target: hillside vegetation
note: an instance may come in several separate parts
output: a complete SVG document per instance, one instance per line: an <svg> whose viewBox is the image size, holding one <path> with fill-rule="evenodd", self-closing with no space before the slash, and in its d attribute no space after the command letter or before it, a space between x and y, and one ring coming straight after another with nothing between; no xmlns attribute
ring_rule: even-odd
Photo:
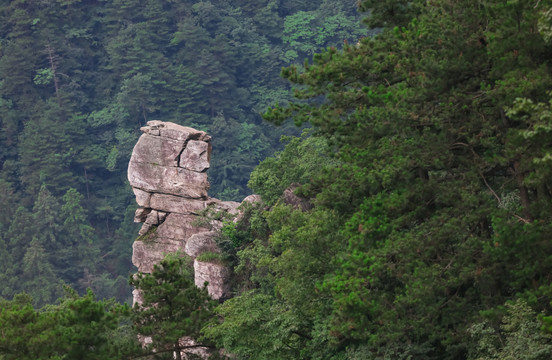
<svg viewBox="0 0 552 360"><path fill-rule="evenodd" d="M204 330L207 336L231 353L250 359L543 359L551 358L551 336L542 333L538 313L550 314L552 249L551 162L551 2L539 1L367 1L363 6L374 10L367 23L386 29L376 38L365 38L342 49L329 48L301 66L291 66L281 72L294 86L295 103L271 108L263 117L275 125L290 117L298 125L309 123L314 129L311 137L290 140L285 150L262 162L252 174L249 186L272 206L270 211L255 210L229 234L233 245L229 252L237 276L235 296L216 309L216 316ZM311 210L294 209L278 199L274 190L282 191L293 183L301 184L296 193L312 202Z"/></svg>
<svg viewBox="0 0 552 360"><path fill-rule="evenodd" d="M251 192L247 187L250 172L260 161L280 148L279 135L297 133L291 125L277 130L263 122L260 115L272 103L284 103L290 98L289 85L279 77L281 67L310 56L330 44L342 44L345 39L353 41L369 33L361 24L355 6L347 1L259 0L223 1L117 0L111 1L51 0L1 0L0 6L0 205L0 296L8 298L21 291L31 294L36 305L52 303L63 294L62 287L65 283L82 293L90 286L98 296L127 300L130 296L127 277L132 272L131 245L138 231L132 220L136 204L125 176L132 149L140 134L139 128L149 120L159 119L205 130L214 138L210 178L210 195L225 200L241 200Z"/></svg>
<svg viewBox="0 0 552 360"><path fill-rule="evenodd" d="M148 320L159 319L146 330L170 359L180 336L193 333L201 344L238 359L413 359L432 360L551 359L552 355L552 152L552 0L431 0L360 1L361 10L370 10L366 25L383 30L375 37L356 37L343 45L318 51L292 42L302 31L282 32L282 41L296 47L283 53L291 61L307 56L305 63L284 68L281 75L292 85L293 100L275 102L263 116L270 124L285 126L287 119L306 129L300 137L284 136L285 148L260 162L251 175L248 186L265 201L245 209L241 221L224 225L219 243L224 253L218 257L234 270L233 297L219 304L210 303L203 291L192 287L183 259L168 258L146 282L160 311L148 314ZM303 11L285 18L284 25L308 23L312 10L306 5ZM280 196L291 185L304 206L290 206ZM216 120L236 118L230 110L210 111ZM14 313L30 301L20 298L9 303ZM244 9L260 14L271 8L244 4ZM52 96L51 106L61 111L63 97ZM275 55L260 60L272 71ZM331 10L315 21L328 21L337 13ZM171 301L180 293L187 293L188 302ZM127 343L107 345L107 349L127 349ZM77 195L66 192L65 208ZM146 323L135 318L135 331ZM47 207L37 200L34 212ZM48 199L45 189L39 199ZM318 28L316 36L327 34ZM74 294L67 302L79 300ZM161 29L146 34L162 34ZM152 57L155 52L139 52Z"/></svg>

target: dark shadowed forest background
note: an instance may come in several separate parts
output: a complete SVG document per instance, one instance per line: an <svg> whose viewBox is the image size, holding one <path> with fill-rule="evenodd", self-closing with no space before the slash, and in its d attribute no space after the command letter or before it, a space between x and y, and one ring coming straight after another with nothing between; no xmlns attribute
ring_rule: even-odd
<svg viewBox="0 0 552 360"><path fill-rule="evenodd" d="M0 213L0 295L9 298L21 291L31 294L36 304L52 303L63 294L61 284L67 284L82 292L89 286L100 297L115 297L121 301L129 299L128 275L132 272L131 245L138 232L132 220L136 205L126 179L126 170L132 149L140 134L139 128L149 120L158 119L205 130L214 138L210 195L225 200L240 201L251 192L247 187L250 172L259 162L280 148L279 135L298 133L293 127L275 128L263 122L260 115L272 103L285 103L291 98L290 86L278 76L282 67L304 59L331 44L342 45L344 40L355 41L368 34L352 1L165 1L161 0L129 1L2 1L0 7Z"/></svg>

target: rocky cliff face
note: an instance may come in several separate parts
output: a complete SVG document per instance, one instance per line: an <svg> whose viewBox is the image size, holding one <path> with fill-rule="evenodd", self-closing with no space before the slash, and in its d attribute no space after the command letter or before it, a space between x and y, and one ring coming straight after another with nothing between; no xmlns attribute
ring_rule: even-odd
<svg viewBox="0 0 552 360"><path fill-rule="evenodd" d="M215 239L222 225L220 220L207 219L202 215L208 212L223 212L235 217L238 213L237 209L240 204L236 202L224 202L207 196L209 186L206 171L209 167L211 148L211 137L204 132L172 123L159 121L150 121L141 129L143 133L133 150L128 169L128 178L140 207L136 210L135 221L143 223L138 239L133 244L133 263L140 272L151 273L155 264L160 262L166 254L178 252L187 254L194 259L195 284L201 287L207 280L209 294L216 299L229 297L228 277L230 272L222 264L198 261L198 256L206 252L219 252ZM134 300L139 302L139 295L135 291Z"/></svg>

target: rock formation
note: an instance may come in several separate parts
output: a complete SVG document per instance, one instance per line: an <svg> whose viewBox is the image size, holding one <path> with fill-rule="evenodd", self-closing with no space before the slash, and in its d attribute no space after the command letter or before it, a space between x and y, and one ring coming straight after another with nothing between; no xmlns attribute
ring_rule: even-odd
<svg viewBox="0 0 552 360"><path fill-rule="evenodd" d="M194 261L195 286L202 287L207 282L207 290L213 299L224 299L230 296L229 282L230 270L216 261L200 261L217 256L200 256L207 253L214 254L222 252L215 241L222 226L221 218L230 218L237 222L243 214L238 211L239 203L221 201L208 196L209 185L206 172L209 167L211 151L211 138L205 132L167 122L157 121L150 121L141 129L143 133L134 148L128 167L128 178L139 206L135 214L135 222L143 223L139 236L133 244L133 263L140 272L151 273L155 264L159 263L168 253L179 253L189 255ZM309 202L295 194L298 184L294 184L284 191L281 201L303 211L309 210L312 206ZM205 359L209 356L210 350L202 346L193 349L195 355ZM244 199L242 203L255 203L261 201L260 195L250 195ZM183 346L196 345L195 339L184 337L180 340ZM140 291L135 290L133 294L135 303L142 303ZM140 338L144 345L152 339Z"/></svg>
<svg viewBox="0 0 552 360"><path fill-rule="evenodd" d="M135 221L144 223L133 246L133 263L140 272L151 273L154 265L160 262L166 254L179 252L187 254L194 259L195 284L201 286L208 281L208 293L216 299L229 297L228 278L230 274L229 270L219 263L198 260L198 256L206 252L215 253L220 251L214 240L222 225L220 220L207 219L202 215L208 212L224 212L237 217L239 202L224 202L207 196L209 186L206 171L209 167L211 148L211 138L205 132L167 122L157 121L150 121L141 129L143 133L134 148L128 167L128 178L140 207L136 210ZM136 291L134 297L135 301L141 301Z"/></svg>

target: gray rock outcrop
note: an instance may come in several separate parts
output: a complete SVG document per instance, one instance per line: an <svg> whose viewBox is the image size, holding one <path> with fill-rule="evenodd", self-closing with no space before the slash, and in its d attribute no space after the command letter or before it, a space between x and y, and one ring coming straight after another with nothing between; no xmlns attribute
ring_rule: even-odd
<svg viewBox="0 0 552 360"><path fill-rule="evenodd" d="M128 167L128 179L139 206L135 213L134 222L143 223L139 236L133 244L132 262L140 272L151 273L156 265L169 253L185 254L193 259L194 278L195 285L199 287L207 286L207 291L213 299L224 299L230 297L230 269L217 257L221 252L216 241L223 224L221 219L237 219L242 216L238 208L240 203L215 199L208 196L209 183L206 172L210 165L211 147L211 137L204 132L172 123L154 120L148 122L146 126L141 128L143 133L134 148ZM186 351L205 360L213 351L202 346L195 347L197 343L191 337L184 337L180 339L182 347L193 347ZM254 203L260 201L259 195L252 195L244 199L243 203ZM142 303L142 294L137 290L133 290L134 303ZM140 336L140 341L144 344L151 342L150 338Z"/></svg>
<svg viewBox="0 0 552 360"><path fill-rule="evenodd" d="M211 152L211 137L204 132L172 123L157 121L150 121L141 129L143 133L134 148L128 167L128 179L140 207L136 210L135 221L143 223L138 239L133 244L133 263L140 272L151 273L155 264L159 263L168 253L182 253L194 258L195 282L197 286L203 286L206 281L209 294L216 299L229 297L229 281L230 271L222 264L216 261L201 261L197 259L201 254L221 252L214 240L222 226L222 221L210 219L202 215L208 211L221 212L237 216L239 203L221 201L207 196L209 186L206 171L209 167ZM135 301L140 301L139 294L134 292Z"/></svg>

